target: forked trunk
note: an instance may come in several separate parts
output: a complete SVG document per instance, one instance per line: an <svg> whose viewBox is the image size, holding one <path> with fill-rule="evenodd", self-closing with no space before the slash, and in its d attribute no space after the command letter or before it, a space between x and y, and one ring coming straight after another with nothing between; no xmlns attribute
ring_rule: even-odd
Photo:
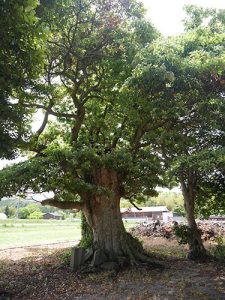
<svg viewBox="0 0 225 300"><path fill-rule="evenodd" d="M93 231L93 242L94 252L93 265L99 265L108 261L120 263L125 261L134 264L140 261L148 260L148 257L144 255L143 249L140 243L129 235L124 228L120 211L120 198L121 196L119 179L115 171L107 169L99 169L94 176L94 184L107 190L99 195L87 196L83 210L84 213L89 224Z"/></svg>

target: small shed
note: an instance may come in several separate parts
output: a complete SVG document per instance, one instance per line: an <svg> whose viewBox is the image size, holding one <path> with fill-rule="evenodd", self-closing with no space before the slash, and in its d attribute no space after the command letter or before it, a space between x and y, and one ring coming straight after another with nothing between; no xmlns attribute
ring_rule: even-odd
<svg viewBox="0 0 225 300"><path fill-rule="evenodd" d="M4 213L0 213L0 220L6 220L7 219L7 215Z"/></svg>
<svg viewBox="0 0 225 300"><path fill-rule="evenodd" d="M46 213L43 215L43 219L49 219L62 220L62 218L63 218L61 214L57 212L52 212L54 213Z"/></svg>
<svg viewBox="0 0 225 300"><path fill-rule="evenodd" d="M168 221L167 219L171 217L172 219L172 213L170 212L169 211L166 206L153 206L151 207L141 207L141 210L136 209L135 207L129 208L121 208L121 213L123 218L128 219L146 219L154 221L157 220Z"/></svg>

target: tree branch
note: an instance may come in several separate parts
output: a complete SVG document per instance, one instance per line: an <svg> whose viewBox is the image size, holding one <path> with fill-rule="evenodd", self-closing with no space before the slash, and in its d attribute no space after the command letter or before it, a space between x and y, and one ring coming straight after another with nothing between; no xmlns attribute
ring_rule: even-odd
<svg viewBox="0 0 225 300"><path fill-rule="evenodd" d="M140 211L141 210L143 210L141 208L137 207L135 203L130 199L129 201L136 209Z"/></svg>
<svg viewBox="0 0 225 300"><path fill-rule="evenodd" d="M73 201L75 202L69 201L59 201L54 198L50 198L52 199L47 199L42 201L41 204L44 206L48 205L63 209L74 209L81 210L83 207L83 203L78 201Z"/></svg>
<svg viewBox="0 0 225 300"><path fill-rule="evenodd" d="M43 109L44 110L49 114L53 115L57 117L72 118L76 118L76 114L66 113L62 113L53 111L51 107L47 107L43 105L39 104L35 104L35 103L33 104L23 103L23 106L26 107L31 107L39 109Z"/></svg>
<svg viewBox="0 0 225 300"><path fill-rule="evenodd" d="M135 196L135 194L131 194L133 195L123 197L128 200L137 210L143 210L137 206L133 201L131 198Z"/></svg>

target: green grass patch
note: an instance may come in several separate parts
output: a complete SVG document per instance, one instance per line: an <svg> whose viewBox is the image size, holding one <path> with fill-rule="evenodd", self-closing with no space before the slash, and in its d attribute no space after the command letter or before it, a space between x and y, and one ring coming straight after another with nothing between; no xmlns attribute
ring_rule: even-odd
<svg viewBox="0 0 225 300"><path fill-rule="evenodd" d="M24 246L41 244L59 242L64 242L68 241L79 240L81 236L80 223L79 221L73 222L69 221L53 220L14 220L10 219L6 220L0 221L0 249L18 246Z"/></svg>

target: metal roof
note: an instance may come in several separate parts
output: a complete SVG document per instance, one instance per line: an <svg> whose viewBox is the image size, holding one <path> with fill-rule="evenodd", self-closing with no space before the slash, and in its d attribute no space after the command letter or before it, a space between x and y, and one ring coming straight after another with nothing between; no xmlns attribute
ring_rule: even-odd
<svg viewBox="0 0 225 300"><path fill-rule="evenodd" d="M130 212L136 212L134 213L139 212L167 212L169 211L166 206L152 206L150 207L141 207L140 206L141 210L136 209L135 207L129 208L122 208L120 209L121 213Z"/></svg>

